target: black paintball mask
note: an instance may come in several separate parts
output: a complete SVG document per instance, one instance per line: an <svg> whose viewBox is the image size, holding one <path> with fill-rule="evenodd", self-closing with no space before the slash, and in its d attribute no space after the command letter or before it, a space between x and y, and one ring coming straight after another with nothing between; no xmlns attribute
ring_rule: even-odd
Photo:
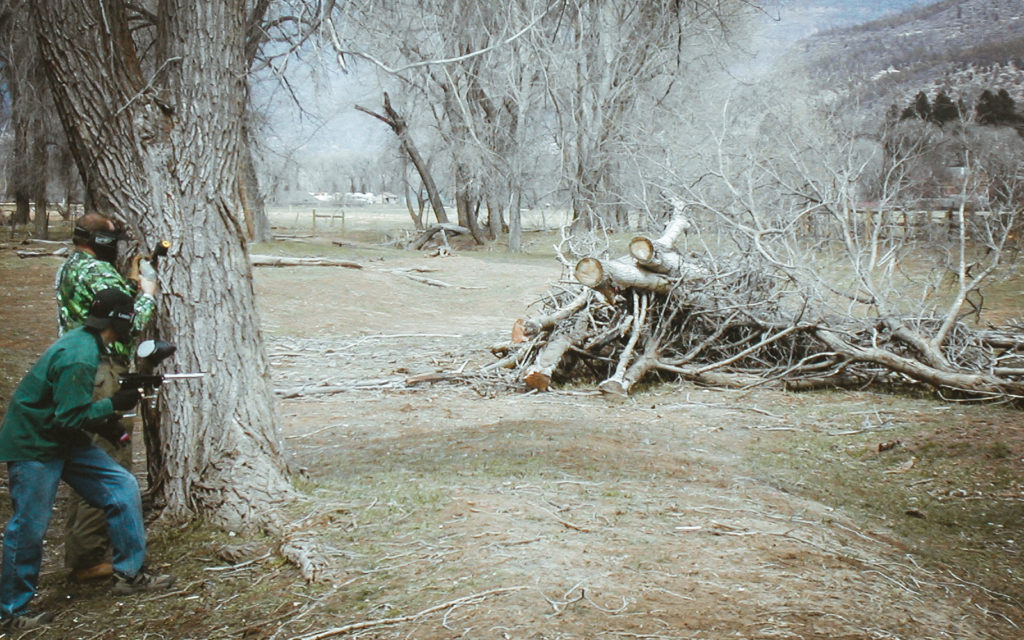
<svg viewBox="0 0 1024 640"><path fill-rule="evenodd" d="M77 241L84 241L100 260L115 264L118 253L118 242L125 239L125 234L119 230L101 230L91 231L77 225L73 231L73 238Z"/></svg>
<svg viewBox="0 0 1024 640"><path fill-rule="evenodd" d="M130 338L135 314L133 298L118 289L110 288L98 292L91 303L87 317L84 322L85 326L100 330L112 327L121 341Z"/></svg>

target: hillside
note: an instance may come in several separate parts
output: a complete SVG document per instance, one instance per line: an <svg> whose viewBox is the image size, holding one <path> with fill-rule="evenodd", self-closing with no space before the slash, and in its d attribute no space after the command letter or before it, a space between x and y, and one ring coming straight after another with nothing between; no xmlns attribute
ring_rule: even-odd
<svg viewBox="0 0 1024 640"><path fill-rule="evenodd" d="M855 93L859 101L874 110L882 110L892 103L906 104L919 90L933 95L940 88L963 99L970 105L982 90L1005 88L1019 102L1024 100L1024 4L1017 0L945 0L890 17L847 28L819 33L803 41L790 56L788 62L802 69L813 78L832 88L846 88Z"/></svg>

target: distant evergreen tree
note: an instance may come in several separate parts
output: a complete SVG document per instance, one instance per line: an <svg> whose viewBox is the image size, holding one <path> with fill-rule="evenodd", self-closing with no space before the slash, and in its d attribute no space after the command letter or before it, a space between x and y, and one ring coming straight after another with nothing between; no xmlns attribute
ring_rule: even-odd
<svg viewBox="0 0 1024 640"><path fill-rule="evenodd" d="M1020 122L1021 116L1016 113L1015 108L1015 102L1011 97L1006 89L1003 88L998 90L996 97L996 103L998 108L998 112L1001 120L1004 124L1014 125Z"/></svg>
<svg viewBox="0 0 1024 640"><path fill-rule="evenodd" d="M932 118L932 108L927 96L922 90L916 95L913 107L915 115L921 120L930 121Z"/></svg>
<svg viewBox="0 0 1024 640"><path fill-rule="evenodd" d="M995 125L999 124L999 108L996 96L990 90L986 89L980 95L975 108L975 118L978 123L984 125Z"/></svg>
<svg viewBox="0 0 1024 640"><path fill-rule="evenodd" d="M1015 111L1015 102L1006 89L1000 89L994 94L987 89L982 92L975 108L976 119L979 124L993 126L1009 126L1017 128L1019 132L1024 132L1024 118Z"/></svg>
<svg viewBox="0 0 1024 640"><path fill-rule="evenodd" d="M936 96L931 109L931 122L941 127L948 122L953 122L959 120L960 115L960 111L956 104L949 98L944 91L940 91Z"/></svg>
<svg viewBox="0 0 1024 640"><path fill-rule="evenodd" d="M992 124L995 98L990 90L986 89L981 93L975 106L975 121L983 125Z"/></svg>

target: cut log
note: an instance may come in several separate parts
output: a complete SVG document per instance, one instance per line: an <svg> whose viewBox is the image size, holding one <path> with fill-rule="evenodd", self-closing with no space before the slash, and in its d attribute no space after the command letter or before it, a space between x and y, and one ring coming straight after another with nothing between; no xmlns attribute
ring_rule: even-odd
<svg viewBox="0 0 1024 640"><path fill-rule="evenodd" d="M683 213L685 206L681 201L673 201L674 212L672 217L659 237L638 236L633 238L628 245L629 254L635 259L638 266L646 270L677 277L705 277L710 275L703 266L686 260L674 247L679 236L693 226Z"/></svg>
<svg viewBox="0 0 1024 640"><path fill-rule="evenodd" d="M525 321L521 319L518 319L514 322L513 327L511 341L512 344L519 344L527 341L527 336L525 326Z"/></svg>
<svg viewBox="0 0 1024 640"><path fill-rule="evenodd" d="M581 310L586 306L592 294L591 290L587 289L583 291L567 304L551 313L533 317L522 321L520 326L523 338L551 329L559 323Z"/></svg>
<svg viewBox="0 0 1024 640"><path fill-rule="evenodd" d="M579 314L570 329L554 331L547 343L538 354L533 365L527 371L524 377L524 382L531 388L544 391L549 389L553 373L560 363L566 352L574 345L578 345L585 338L588 321L586 314Z"/></svg>
<svg viewBox="0 0 1024 640"><path fill-rule="evenodd" d="M643 236L636 236L630 242L628 248L630 254L635 260L637 265L645 270L667 275L676 278L682 277L688 279L706 277L711 274L702 266L687 260L684 256L674 249L659 242Z"/></svg>
<svg viewBox="0 0 1024 640"><path fill-rule="evenodd" d="M608 290L616 288L621 289L632 288L643 289L663 294L668 292L674 285L674 281L668 277L638 268L633 258L621 258L609 261L603 261L596 258L587 257L580 260L575 267L574 273L578 281L582 284L603 293Z"/></svg>
<svg viewBox="0 0 1024 640"><path fill-rule="evenodd" d="M252 254L249 256L250 262L253 266L271 266L275 267L298 266L317 266L340 267L359 269L363 268L361 264L352 261L331 259L320 257L288 257L265 255Z"/></svg>

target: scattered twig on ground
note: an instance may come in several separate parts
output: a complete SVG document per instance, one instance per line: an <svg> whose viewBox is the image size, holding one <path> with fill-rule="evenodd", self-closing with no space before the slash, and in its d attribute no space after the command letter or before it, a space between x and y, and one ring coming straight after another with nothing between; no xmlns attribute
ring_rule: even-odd
<svg viewBox="0 0 1024 640"><path fill-rule="evenodd" d="M427 608L410 615L376 619L353 623L343 626L293 637L291 640L321 640L346 634L351 632L373 627L399 624L417 619L429 614L465 604L475 603L488 597L524 590L528 588L524 586L498 588L459 598Z"/></svg>

